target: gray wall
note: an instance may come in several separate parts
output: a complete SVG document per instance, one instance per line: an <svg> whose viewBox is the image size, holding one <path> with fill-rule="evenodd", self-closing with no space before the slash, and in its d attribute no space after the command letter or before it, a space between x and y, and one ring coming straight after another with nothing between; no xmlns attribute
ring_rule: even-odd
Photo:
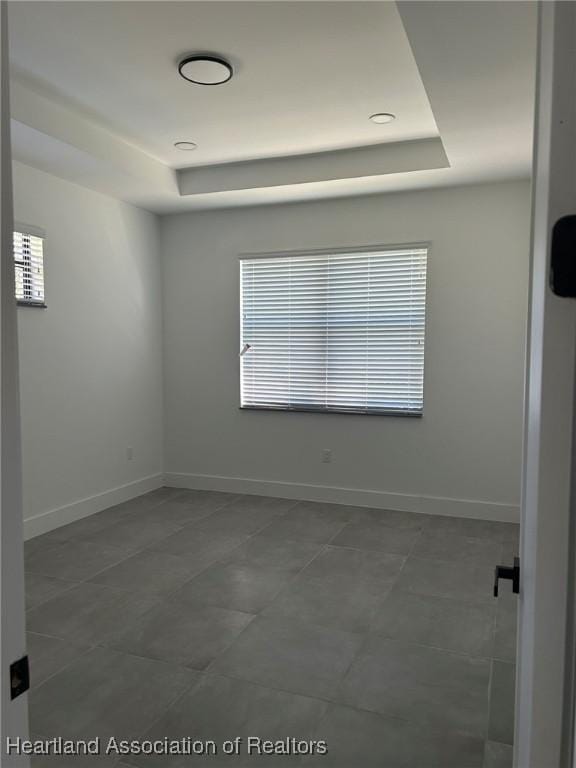
<svg viewBox="0 0 576 768"><path fill-rule="evenodd" d="M188 486L285 495L497 519L517 519L519 501L523 386L529 247L529 182L513 182L313 203L180 214L161 218L161 247L164 269L164 336L166 439L165 463L169 482ZM244 252L430 241L424 416L420 419L391 417L239 411L239 330L238 256ZM333 450L333 464L321 464L322 448Z"/></svg>
<svg viewBox="0 0 576 768"><path fill-rule="evenodd" d="M18 308L24 476L24 516L28 535L41 532L160 485L163 459L162 415L161 286L157 217L146 212L20 164L15 164L14 187L16 221L45 229L46 309ZM127 460L127 447L133 447L133 460Z"/></svg>

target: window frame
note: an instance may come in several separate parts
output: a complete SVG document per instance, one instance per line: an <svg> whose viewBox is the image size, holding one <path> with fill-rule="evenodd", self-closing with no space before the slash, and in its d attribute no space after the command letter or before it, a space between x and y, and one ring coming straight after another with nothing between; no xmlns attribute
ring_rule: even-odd
<svg viewBox="0 0 576 768"><path fill-rule="evenodd" d="M42 256L44 279L43 283L44 291L44 301L39 301L16 299L16 303L18 307L42 309L47 309L46 296L46 250L45 246L46 242L46 234L44 230L36 226L23 223L24 222L14 221L13 228L13 233L17 232L24 235L28 235L42 239ZM12 251L12 259L13 269L15 266L14 251Z"/></svg>
<svg viewBox="0 0 576 768"><path fill-rule="evenodd" d="M241 349L243 342L242 280L241 265L243 260L269 259L286 257L334 255L352 253L367 253L398 249L426 249L426 273L424 302L425 320L425 340L427 336L429 301L429 283L430 261L433 245L432 240L423 240L397 243L370 243L370 244L330 247L261 252L243 252L238 255L237 280L238 289L237 294L238 303L237 308L239 347ZM396 409L360 410L331 408L325 409L301 406L274 407L242 404L242 358L239 353L237 361L238 383L238 409L243 412L292 413L343 416L416 418L423 419L426 403L426 366L424 357L423 370L422 407L420 411L413 411Z"/></svg>

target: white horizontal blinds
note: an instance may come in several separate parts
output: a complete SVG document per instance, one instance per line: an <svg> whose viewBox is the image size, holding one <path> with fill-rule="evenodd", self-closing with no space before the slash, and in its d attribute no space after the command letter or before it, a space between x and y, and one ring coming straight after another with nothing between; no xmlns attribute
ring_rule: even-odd
<svg viewBox="0 0 576 768"><path fill-rule="evenodd" d="M36 303L43 303L45 299L44 290L43 238L22 232L14 232L13 241L15 272L16 299L21 302Z"/></svg>
<svg viewBox="0 0 576 768"><path fill-rule="evenodd" d="M421 413L423 403L423 379L427 248L401 248L366 252L246 259L241 260L242 345L251 345L241 358L241 400L244 407L257 407L365 412L394 412Z"/></svg>

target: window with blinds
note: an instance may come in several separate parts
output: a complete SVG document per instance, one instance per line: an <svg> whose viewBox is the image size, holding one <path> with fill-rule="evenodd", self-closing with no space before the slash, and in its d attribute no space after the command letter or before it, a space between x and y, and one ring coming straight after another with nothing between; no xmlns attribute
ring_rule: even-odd
<svg viewBox="0 0 576 768"><path fill-rule="evenodd" d="M247 258L241 260L241 407L248 408L325 412L421 415L423 408L423 389L427 247L382 248L377 250Z"/></svg>
<svg viewBox="0 0 576 768"><path fill-rule="evenodd" d="M15 231L13 235L13 247L15 271L15 293L18 303L28 305L45 307L44 278L43 237L23 232Z"/></svg>

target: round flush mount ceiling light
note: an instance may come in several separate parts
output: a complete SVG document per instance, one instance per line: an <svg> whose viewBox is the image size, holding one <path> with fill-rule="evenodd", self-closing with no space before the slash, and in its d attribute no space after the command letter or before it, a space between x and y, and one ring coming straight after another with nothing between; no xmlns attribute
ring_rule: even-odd
<svg viewBox="0 0 576 768"><path fill-rule="evenodd" d="M212 55L196 54L188 56L181 61L178 66L178 71L183 78L193 83L203 85L217 85L225 83L231 79L233 75L233 68L223 57Z"/></svg>
<svg viewBox="0 0 576 768"><path fill-rule="evenodd" d="M377 124L384 124L389 123L396 119L396 115L389 113L376 113L371 115L369 119L373 122Z"/></svg>
<svg viewBox="0 0 576 768"><path fill-rule="evenodd" d="M174 148L184 151L191 151L197 149L197 144L189 141L178 141L174 143Z"/></svg>

